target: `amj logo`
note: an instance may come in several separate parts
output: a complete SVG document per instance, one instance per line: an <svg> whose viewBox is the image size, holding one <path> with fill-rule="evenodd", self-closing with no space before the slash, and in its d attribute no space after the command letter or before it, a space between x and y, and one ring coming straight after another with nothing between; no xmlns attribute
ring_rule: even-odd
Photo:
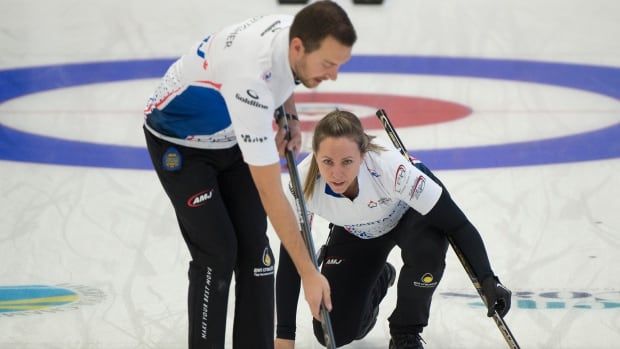
<svg viewBox="0 0 620 349"><path fill-rule="evenodd" d="M337 265L341 264L343 260L342 259L334 258L328 258L325 262L326 265Z"/></svg>
<svg viewBox="0 0 620 349"><path fill-rule="evenodd" d="M187 201L187 205L194 208L197 207L204 205L208 200L212 198L213 190L214 189L208 189L210 190L203 191L196 194L190 197Z"/></svg>

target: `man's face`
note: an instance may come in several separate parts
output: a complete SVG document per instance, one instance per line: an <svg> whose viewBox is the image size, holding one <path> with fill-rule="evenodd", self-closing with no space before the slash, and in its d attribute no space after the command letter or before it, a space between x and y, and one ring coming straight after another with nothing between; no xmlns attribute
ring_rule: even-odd
<svg viewBox="0 0 620 349"><path fill-rule="evenodd" d="M318 86L321 82L328 79L333 80L337 79L338 72L342 64L346 63L351 57L351 53L352 47L346 46L340 43L332 37L328 35L321 43L318 49L307 54L300 39L295 37L291 43L291 51L290 56L292 69L305 87L312 88Z"/></svg>

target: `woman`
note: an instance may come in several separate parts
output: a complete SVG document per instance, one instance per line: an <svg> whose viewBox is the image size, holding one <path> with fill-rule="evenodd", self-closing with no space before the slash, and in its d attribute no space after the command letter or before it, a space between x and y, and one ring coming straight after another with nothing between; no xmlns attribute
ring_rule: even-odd
<svg viewBox="0 0 620 349"><path fill-rule="evenodd" d="M372 329L376 321L379 304L394 281L396 272L386 261L394 246L400 246L403 263L398 282L396 308L388 319L391 333L390 348L423 348L420 333L427 324L432 296L443 274L449 235L462 251L482 285L489 309L489 317L496 309L502 318L510 308L511 292L502 285L492 271L483 242L478 232L454 202L441 182L420 161L409 162L391 144L365 134L358 118L347 111L333 111L316 125L312 144L313 154L302 161L298 166L309 213L321 216L331 222L329 238L321 254L322 272L330 282L332 306L331 317L337 347L362 338ZM276 285L277 325L276 349L294 348L296 307L299 294L299 278L286 251L282 247ZM323 342L322 328L315 318L314 329L318 341Z"/></svg>

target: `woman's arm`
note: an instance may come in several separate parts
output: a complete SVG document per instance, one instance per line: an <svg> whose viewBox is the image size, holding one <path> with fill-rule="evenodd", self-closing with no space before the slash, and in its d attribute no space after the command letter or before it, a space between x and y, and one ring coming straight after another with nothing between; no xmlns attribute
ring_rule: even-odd
<svg viewBox="0 0 620 349"><path fill-rule="evenodd" d="M293 262L285 249L281 244L280 251L279 262L276 277L276 314L277 318L276 331L276 338L282 340L280 341L281 348L287 348L286 343L291 342L294 344L296 327L296 318L297 308L300 290L300 278L296 271Z"/></svg>

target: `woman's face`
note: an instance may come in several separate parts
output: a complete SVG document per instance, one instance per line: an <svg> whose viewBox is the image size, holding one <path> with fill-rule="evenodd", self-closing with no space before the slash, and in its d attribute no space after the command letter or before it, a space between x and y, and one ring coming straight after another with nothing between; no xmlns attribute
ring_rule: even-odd
<svg viewBox="0 0 620 349"><path fill-rule="evenodd" d="M359 172L362 159L362 155L356 142L346 137L327 137L321 141L315 154L316 159L320 174L335 193L341 194L350 193L346 190L357 190L357 183L356 178Z"/></svg>

